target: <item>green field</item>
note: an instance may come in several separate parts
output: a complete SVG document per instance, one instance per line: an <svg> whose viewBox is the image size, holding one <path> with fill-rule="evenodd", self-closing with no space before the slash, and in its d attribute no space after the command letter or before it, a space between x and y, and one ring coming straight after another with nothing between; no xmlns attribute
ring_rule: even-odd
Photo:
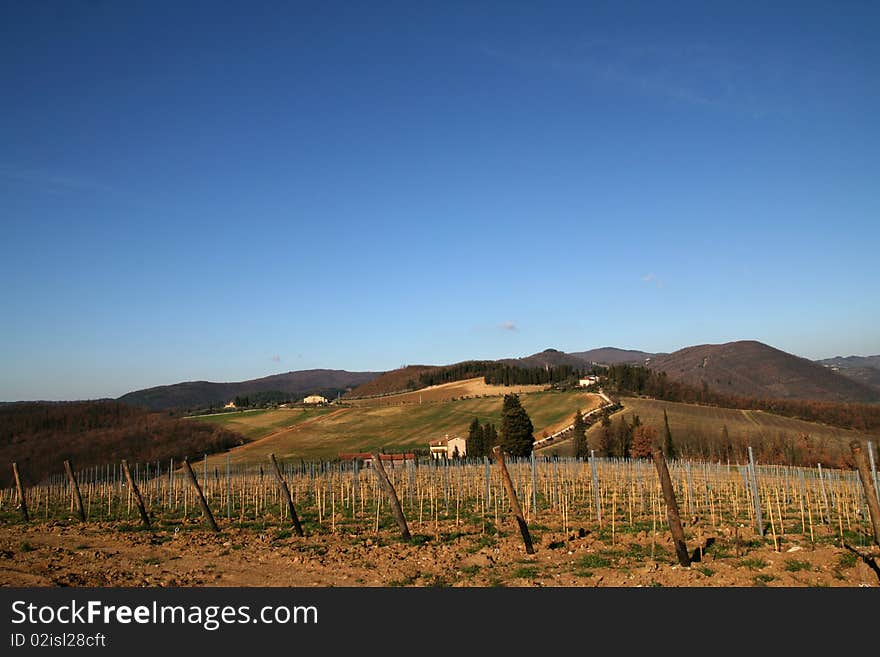
<svg viewBox="0 0 880 657"><path fill-rule="evenodd" d="M377 450L394 451L427 448L429 441L441 438L447 433L467 436L468 427L475 416L483 423L492 422L499 428L503 397L493 396L434 403L347 407L331 407L304 410L286 409L243 415L238 419L216 416L193 419L206 422L219 421L227 428L241 432L254 441L230 452L230 459L235 463L264 462L270 452L279 458L294 459L336 458L339 453ZM533 421L536 438L540 438L543 432L571 419L578 408L589 408L597 402L595 397L579 391L556 392L546 391L520 395L521 401ZM225 454L208 458L212 462L225 461Z"/></svg>
<svg viewBox="0 0 880 657"><path fill-rule="evenodd" d="M333 409L325 408L315 408L313 409L288 409L266 410L242 411L204 416L194 416L188 419L217 425L239 433L252 440L257 439L286 428L329 413Z"/></svg>

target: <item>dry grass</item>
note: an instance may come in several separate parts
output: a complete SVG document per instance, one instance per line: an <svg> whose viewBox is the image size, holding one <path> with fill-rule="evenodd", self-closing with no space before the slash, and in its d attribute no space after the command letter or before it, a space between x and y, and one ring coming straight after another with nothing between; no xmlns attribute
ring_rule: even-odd
<svg viewBox="0 0 880 657"><path fill-rule="evenodd" d="M411 403L416 404L420 403L441 402L468 397L488 396L502 396L509 393L526 394L546 390L548 386L544 385L517 385L507 386L486 384L483 377L474 378L427 387L416 391L383 397L359 400L349 400L353 404L359 406L381 406Z"/></svg>

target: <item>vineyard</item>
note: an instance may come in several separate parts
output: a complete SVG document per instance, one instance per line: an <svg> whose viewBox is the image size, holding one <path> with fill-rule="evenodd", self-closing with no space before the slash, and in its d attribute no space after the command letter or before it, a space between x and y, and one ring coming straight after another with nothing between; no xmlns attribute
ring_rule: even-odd
<svg viewBox="0 0 880 657"><path fill-rule="evenodd" d="M225 465L209 467L207 461L191 464L198 486L194 485L177 462L128 465L135 492L118 463L57 476L40 485L24 487L30 525L71 527L88 525L136 534L149 530L152 534L203 533L208 524L198 496L201 492L221 535L271 532L287 542L325 541L337 536L389 546L401 542L389 494L369 461L281 462L281 486L270 466L234 464L227 459ZM706 555L743 558L750 548L764 546L774 552L832 546L839 550L868 548L873 544L871 520L863 486L856 471L757 464L674 460L667 463L688 546L699 562ZM629 549L639 564L675 564L667 522L667 507L653 463L647 459L542 459L509 459L507 463L513 490L526 522L546 552L589 536L611 555ZM517 532L509 511L513 504L503 485L500 469L492 461L395 461L388 459L385 469L413 535L405 545L413 551L454 541L468 541L484 547L503 540L516 551ZM16 488L0 490L0 517L6 530L24 530ZM306 536L291 537L294 508ZM139 492L148 516L149 529L140 517L135 496ZM872 445L868 444L872 477L876 480ZM292 505L284 497L288 488Z"/></svg>

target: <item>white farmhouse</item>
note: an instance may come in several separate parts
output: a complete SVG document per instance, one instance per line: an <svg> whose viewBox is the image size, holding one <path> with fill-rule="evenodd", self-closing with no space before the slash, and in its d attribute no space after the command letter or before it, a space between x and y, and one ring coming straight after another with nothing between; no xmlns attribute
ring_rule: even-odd
<svg viewBox="0 0 880 657"><path fill-rule="evenodd" d="M324 397L319 395L311 395L304 398L303 401L304 404L311 404L315 405L322 404L327 404L328 400Z"/></svg>
<svg viewBox="0 0 880 657"><path fill-rule="evenodd" d="M598 376L593 375L589 375L579 379L579 386L584 387L588 387L597 383L598 383Z"/></svg>
<svg viewBox="0 0 880 657"><path fill-rule="evenodd" d="M428 444L432 458L438 459L459 457L463 457L467 455L466 439L462 437L455 435L446 434L444 438L432 441Z"/></svg>

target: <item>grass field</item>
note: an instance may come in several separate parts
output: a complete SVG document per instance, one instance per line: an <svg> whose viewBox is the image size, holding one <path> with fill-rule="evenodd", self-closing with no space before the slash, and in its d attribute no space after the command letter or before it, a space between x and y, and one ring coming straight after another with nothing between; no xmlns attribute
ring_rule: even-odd
<svg viewBox="0 0 880 657"><path fill-rule="evenodd" d="M235 463L264 463L269 453L275 453L278 458L301 459L335 458L342 452L361 452L383 448L387 451L425 449L429 441L443 437L446 433L466 435L470 423L476 416L482 423L491 422L499 428L503 396L494 395L432 403L390 403L368 405L302 410L280 410L242 416L239 420L217 416L196 420L208 422L220 418L225 427L241 432L254 441L230 452L230 460ZM569 423L576 409L589 410L600 402L599 396L577 391L562 392L543 391L521 394L520 398L534 425L536 439ZM225 463L225 453L209 457L209 464Z"/></svg>
<svg viewBox="0 0 880 657"><path fill-rule="evenodd" d="M255 440L280 430L286 429L329 413L333 410L326 408L302 409L298 408L270 410L244 411L205 416L197 416L189 418L196 421L219 425L227 429L240 433L251 440Z"/></svg>
<svg viewBox="0 0 880 657"><path fill-rule="evenodd" d="M443 402L464 397L487 396L502 396L509 393L525 394L544 391L549 386L543 385L521 385L503 386L486 384L483 376L464 380L432 386L415 391L380 397L369 398L358 400L344 400L350 403L361 406L390 405L404 403L416 403Z"/></svg>

